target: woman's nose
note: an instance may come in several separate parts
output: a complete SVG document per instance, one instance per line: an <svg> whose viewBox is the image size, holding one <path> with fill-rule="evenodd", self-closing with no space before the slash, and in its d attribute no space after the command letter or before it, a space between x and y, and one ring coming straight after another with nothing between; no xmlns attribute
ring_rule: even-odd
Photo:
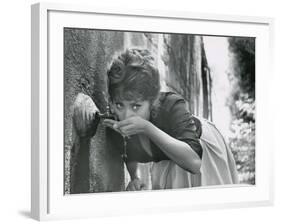
<svg viewBox="0 0 281 224"><path fill-rule="evenodd" d="M134 116L134 112L130 109L126 109L125 112L125 119L129 118L130 117Z"/></svg>

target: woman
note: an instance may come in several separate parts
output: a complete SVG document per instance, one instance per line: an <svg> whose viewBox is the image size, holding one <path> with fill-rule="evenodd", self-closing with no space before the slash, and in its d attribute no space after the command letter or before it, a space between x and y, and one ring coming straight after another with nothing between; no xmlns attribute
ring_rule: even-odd
<svg viewBox="0 0 281 224"><path fill-rule="evenodd" d="M103 124L117 132L119 137L126 139L125 161L131 180L126 190L142 190L144 186L136 173L138 163L154 162L151 171L153 189L161 189L182 188L196 186L227 184L234 184L238 182L234 159L221 134L211 122L195 117L187 110L185 100L176 93L168 92L160 92L159 74L152 57L148 50L132 49L126 51L114 59L108 71L108 88L110 107L111 111L117 119L104 119ZM88 124L97 124L98 117L92 115L99 112L93 101L87 96L80 94L74 106L74 123L79 117ZM81 132L94 134L96 128L85 125ZM90 105L91 110L81 107L81 103ZM121 140L116 140L116 144L120 144ZM78 121L75 126L79 126Z"/></svg>

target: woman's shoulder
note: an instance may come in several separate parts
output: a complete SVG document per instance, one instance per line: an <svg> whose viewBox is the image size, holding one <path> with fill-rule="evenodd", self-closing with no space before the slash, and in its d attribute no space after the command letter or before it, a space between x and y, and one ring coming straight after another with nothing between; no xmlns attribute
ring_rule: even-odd
<svg viewBox="0 0 281 224"><path fill-rule="evenodd" d="M160 101L158 112L156 115L154 120L156 124L161 124L165 130L176 130L179 132L191 131L195 133L197 137L201 136L201 124L200 120L195 117L188 109L187 101L180 95L176 93L172 92L161 92L160 94L159 103Z"/></svg>
<svg viewBox="0 0 281 224"><path fill-rule="evenodd" d="M160 94L158 98L154 104L151 111L151 116L153 120L162 118L167 119L171 118L170 117L169 114L174 110L178 108L184 108L187 113L189 113L187 108L185 99L181 96L178 94L174 92L160 92Z"/></svg>
<svg viewBox="0 0 281 224"><path fill-rule="evenodd" d="M160 107L165 110L168 111L170 111L177 103L181 103L186 104L186 100L180 95L174 92L161 92L160 95Z"/></svg>

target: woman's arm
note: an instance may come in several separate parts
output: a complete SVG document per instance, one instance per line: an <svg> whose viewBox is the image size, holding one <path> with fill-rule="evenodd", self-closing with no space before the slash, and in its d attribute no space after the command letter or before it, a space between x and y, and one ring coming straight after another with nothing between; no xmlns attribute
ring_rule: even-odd
<svg viewBox="0 0 281 224"><path fill-rule="evenodd" d="M130 175L131 180L128 185L126 189L127 191L131 191L142 190L146 189L146 187L144 183L142 183L139 177L138 172L138 163L134 161L129 161L125 163L128 171Z"/></svg>
<svg viewBox="0 0 281 224"><path fill-rule="evenodd" d="M118 130L123 134L128 136L141 133L144 134L152 140L167 156L181 167L186 170L192 173L199 173L201 165L201 160L199 156L192 148L189 144L185 142L171 136L160 129L150 122L138 116L133 116L129 118L120 122L114 121L105 120L105 122L108 127L112 127L116 130Z"/></svg>
<svg viewBox="0 0 281 224"><path fill-rule="evenodd" d="M131 179L132 180L137 179L139 178L138 173L138 163L134 161L128 161L127 163L126 161L126 166Z"/></svg>
<svg viewBox="0 0 281 224"><path fill-rule="evenodd" d="M185 142L179 140L169 135L148 121L147 121L145 125L145 131L144 133L156 144L167 156L181 167L186 170L192 173L199 173L200 171L201 164L201 160L197 153Z"/></svg>

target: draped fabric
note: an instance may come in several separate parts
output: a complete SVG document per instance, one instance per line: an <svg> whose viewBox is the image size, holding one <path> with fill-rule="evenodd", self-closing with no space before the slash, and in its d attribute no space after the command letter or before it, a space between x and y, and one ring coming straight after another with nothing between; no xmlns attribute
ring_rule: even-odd
<svg viewBox="0 0 281 224"><path fill-rule="evenodd" d="M151 171L152 181L152 189L166 189L185 188L199 186L219 185L234 184L238 184L238 177L235 162L232 153L228 147L223 137L213 123L204 119L200 119L202 127L202 134L200 138L200 143L203 149L202 160L200 171L200 174L192 174L186 171L170 160L163 160L153 164Z"/></svg>

